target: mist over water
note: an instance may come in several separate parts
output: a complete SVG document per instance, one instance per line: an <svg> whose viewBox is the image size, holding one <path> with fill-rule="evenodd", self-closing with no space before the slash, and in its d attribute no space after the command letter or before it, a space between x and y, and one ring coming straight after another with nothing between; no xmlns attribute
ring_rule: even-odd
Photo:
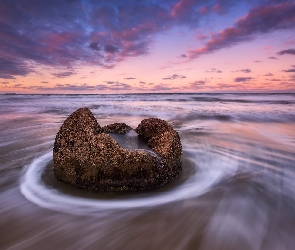
<svg viewBox="0 0 295 250"><path fill-rule="evenodd" d="M295 245L295 170L295 94L132 94L125 95L0 95L0 249L216 249L293 249ZM124 122L134 128L145 118L156 117L167 120L179 133L183 147L183 172L177 179L160 188L146 192L132 193L96 193L79 189L57 181L53 175L52 150L55 136L64 120L79 107L89 107L94 114L101 126L116 122ZM147 148L137 137L135 132L114 138L126 148Z"/></svg>

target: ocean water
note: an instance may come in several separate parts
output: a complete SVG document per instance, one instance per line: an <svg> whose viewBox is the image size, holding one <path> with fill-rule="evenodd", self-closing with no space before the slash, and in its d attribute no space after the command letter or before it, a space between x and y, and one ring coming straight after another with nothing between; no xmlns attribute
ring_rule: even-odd
<svg viewBox="0 0 295 250"><path fill-rule="evenodd" d="M294 249L295 241L295 94L243 94L148 94L94 95L0 95L0 249L170 249ZM53 175L52 152L55 136L64 120L79 107L89 107L101 126L116 122L124 122L134 128L145 118L156 117L168 121L179 133L183 148L183 172L178 178L163 187L146 192L130 193L96 193L79 189L57 181ZM139 142L135 131L125 135L114 138L122 145L127 148L147 147Z"/></svg>

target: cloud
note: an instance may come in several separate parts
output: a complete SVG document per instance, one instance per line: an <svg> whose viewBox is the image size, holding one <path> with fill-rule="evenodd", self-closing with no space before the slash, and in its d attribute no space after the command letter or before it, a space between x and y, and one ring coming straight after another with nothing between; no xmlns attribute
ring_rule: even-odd
<svg viewBox="0 0 295 250"><path fill-rule="evenodd" d="M117 91L130 90L132 89L131 85L126 84L124 83L116 82L111 85L106 85L100 84L95 86L97 87L94 89L101 90L108 90Z"/></svg>
<svg viewBox="0 0 295 250"><path fill-rule="evenodd" d="M127 80L133 80L137 78L131 77L126 77L128 78L123 78Z"/></svg>
<svg viewBox="0 0 295 250"><path fill-rule="evenodd" d="M288 54L293 55L295 55L295 49L294 48L290 48L290 49L283 50L278 52L277 54L280 55Z"/></svg>
<svg viewBox="0 0 295 250"><path fill-rule="evenodd" d="M232 84L218 83L217 85L218 89L234 89L236 90L240 88L243 88L244 86L240 84Z"/></svg>
<svg viewBox="0 0 295 250"><path fill-rule="evenodd" d="M1 82L1 84L5 85L9 84L9 82Z"/></svg>
<svg viewBox="0 0 295 250"><path fill-rule="evenodd" d="M153 85L154 86L150 89L148 90L151 91L170 91L175 89L175 88L165 84L159 83L161 84L157 84Z"/></svg>
<svg viewBox="0 0 295 250"><path fill-rule="evenodd" d="M238 77L234 79L234 82L245 82L253 80L253 78L251 77Z"/></svg>
<svg viewBox="0 0 295 250"><path fill-rule="evenodd" d="M161 79L165 80L169 80L182 79L187 77L183 75L182 75L174 74L172 75Z"/></svg>
<svg viewBox="0 0 295 250"><path fill-rule="evenodd" d="M103 81L105 82L109 85L117 83L114 81Z"/></svg>
<svg viewBox="0 0 295 250"><path fill-rule="evenodd" d="M262 76L273 76L273 74L272 73L268 73L264 75Z"/></svg>
<svg viewBox="0 0 295 250"><path fill-rule="evenodd" d="M79 92L84 91L91 91L95 90L95 87L89 85L85 83L83 84L57 84L53 87L38 86L34 86L26 87L26 89L41 91L50 91L54 90L63 91L75 91Z"/></svg>
<svg viewBox="0 0 295 250"><path fill-rule="evenodd" d="M170 13L170 15L174 18L181 18L182 21L195 18L197 12L201 14L215 13L220 14L224 14L237 3L237 1L229 0L219 0L215 1L197 0L199 1L193 0L180 0L174 4Z"/></svg>
<svg viewBox="0 0 295 250"><path fill-rule="evenodd" d="M2 57L2 59L0 56L0 78L7 79L15 79L15 76L23 76L27 74L33 70L26 69L26 64L21 62L16 59L14 59L9 56L7 56L7 58ZM0 37L1 39L1 35Z"/></svg>
<svg viewBox="0 0 295 250"><path fill-rule="evenodd" d="M201 55L211 53L218 50L225 48L231 47L238 44L254 39L257 35L269 33L278 30L290 29L294 29L295 23L295 2L286 2L274 5L268 5L256 7L250 10L248 14L243 17L238 19L233 26L225 29L216 34L213 34L210 40L206 44L205 46L199 49L191 50L188 51L189 57L191 59L199 57Z"/></svg>
<svg viewBox="0 0 295 250"><path fill-rule="evenodd" d="M65 78L70 76L76 74L75 72L71 71L65 71L67 72L53 73L51 74L57 78Z"/></svg>
<svg viewBox="0 0 295 250"><path fill-rule="evenodd" d="M199 88L205 85L206 85L206 81L202 80L197 80L199 81L190 82L189 84L190 88Z"/></svg>
<svg viewBox="0 0 295 250"><path fill-rule="evenodd" d="M203 72L210 73L222 73L222 71L215 68L211 68L210 70L206 70Z"/></svg>
<svg viewBox="0 0 295 250"><path fill-rule="evenodd" d="M98 42L91 42L89 45L90 48L94 50L99 51L101 50L101 47L99 47Z"/></svg>
<svg viewBox="0 0 295 250"><path fill-rule="evenodd" d="M15 84L11 87L16 88L20 88L24 85L22 84Z"/></svg>
<svg viewBox="0 0 295 250"><path fill-rule="evenodd" d="M240 72L247 73L251 73L251 69L241 69Z"/></svg>
<svg viewBox="0 0 295 250"><path fill-rule="evenodd" d="M295 69L286 69L288 70L283 70L283 72L286 72L291 73L295 72Z"/></svg>
<svg viewBox="0 0 295 250"><path fill-rule="evenodd" d="M32 72L34 64L72 68L77 65L96 65L106 68L110 68L129 57L147 54L154 35L172 25L168 10L161 3L155 4L151 2L140 2L132 0L127 2L113 1L63 1L53 0L49 2L34 0L22 1L17 2L3 1L0 8L1 41L0 56L0 78L11 79L15 76L25 76ZM155 19L149 19L152 15Z"/></svg>
<svg viewBox="0 0 295 250"><path fill-rule="evenodd" d="M56 85L52 87L38 86L34 86L24 87L21 83L18 87L20 88L33 90L42 91L72 91L76 92L87 91L106 91L110 90L112 91L127 90L131 90L131 86L127 84L116 82L114 84L110 85L101 84L95 85L90 85L86 83L82 84L56 84Z"/></svg>
<svg viewBox="0 0 295 250"><path fill-rule="evenodd" d="M36 65L55 67L69 70L77 67L92 66L100 67L104 69L111 69L131 57L147 55L153 47L153 41L158 34L177 27L184 27L190 29L194 34L196 29L203 21L204 15L217 14L224 14L239 2L232 0L217 0L213 1L199 0L174 0L156 1L152 0L140 1L136 0L124 1L78 1L70 0L66 1L54 0L50 1L28 0L26 1L1 1L0 8L1 45L0 52L0 78L7 79L13 79L18 76L26 76L35 70ZM191 58L242 42L253 38L253 34L267 33L279 29L286 29L294 26L294 3L288 2L280 4L267 6L262 6L252 9L247 16L238 20L233 27L228 28L218 34L213 35L210 40L203 49L191 51L187 54L181 54L181 58ZM67 77L71 75L57 73L56 77ZM257 5L269 1L259 0ZM198 37L202 40L205 35ZM261 17L260 22L257 17Z"/></svg>
<svg viewBox="0 0 295 250"><path fill-rule="evenodd" d="M199 35L195 35L195 38L199 40L204 40L208 38L208 36L204 34L197 34Z"/></svg>
<svg viewBox="0 0 295 250"><path fill-rule="evenodd" d="M197 15L198 11L205 7L209 11L213 12L216 4L224 10L232 7L236 1L230 0L217 0L214 4L210 1L202 0L198 1L192 0L174 0L156 1L152 0L140 1L136 0L124 1L95 1L55 0L49 1L30 0L26 1L1 1L0 8L0 24L1 30L0 37L1 43L0 54L0 78L12 79L16 76L24 76L34 71L34 65L44 65L58 67L72 68L76 66L93 65L111 69L128 58L145 55L149 53L151 45L157 34L178 26L184 26L194 29L199 25L201 16ZM7 63L2 63L1 60L6 60Z"/></svg>
<svg viewBox="0 0 295 250"><path fill-rule="evenodd" d="M110 44L106 44L104 47L105 52L113 54L114 53L118 52L119 50L119 48L115 46Z"/></svg>
<svg viewBox="0 0 295 250"><path fill-rule="evenodd" d="M277 60L278 58L271 56L272 57L267 57L270 59Z"/></svg>
<svg viewBox="0 0 295 250"><path fill-rule="evenodd" d="M240 72L247 73L251 73L251 69L240 69L242 70L237 70L231 72Z"/></svg>

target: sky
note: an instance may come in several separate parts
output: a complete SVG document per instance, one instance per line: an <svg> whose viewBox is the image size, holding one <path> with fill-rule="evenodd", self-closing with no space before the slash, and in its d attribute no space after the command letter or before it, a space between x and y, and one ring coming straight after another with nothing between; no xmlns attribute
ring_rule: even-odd
<svg viewBox="0 0 295 250"><path fill-rule="evenodd" d="M269 0L164 0L160 1L152 0L105 0L0 0L0 93L57 94L135 93L194 92L295 92L295 1Z"/></svg>

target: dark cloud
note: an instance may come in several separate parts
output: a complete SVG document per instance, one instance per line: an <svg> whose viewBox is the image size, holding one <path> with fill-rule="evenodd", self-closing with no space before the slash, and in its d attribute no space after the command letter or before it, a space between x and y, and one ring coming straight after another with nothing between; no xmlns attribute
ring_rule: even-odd
<svg viewBox="0 0 295 250"><path fill-rule="evenodd" d="M24 85L22 84L15 84L11 87L16 88L20 88Z"/></svg>
<svg viewBox="0 0 295 250"><path fill-rule="evenodd" d="M273 74L271 73L269 73L264 75L262 76L273 76Z"/></svg>
<svg viewBox="0 0 295 250"><path fill-rule="evenodd" d="M258 63L262 62L263 61L256 60L253 62Z"/></svg>
<svg viewBox="0 0 295 250"><path fill-rule="evenodd" d="M199 88L205 85L206 83L206 81L202 80L197 80L199 81L190 82L189 85L191 88Z"/></svg>
<svg viewBox="0 0 295 250"><path fill-rule="evenodd" d="M278 52L277 54L280 55L288 54L295 55L295 49L294 48L290 48L290 49L283 50Z"/></svg>
<svg viewBox="0 0 295 250"><path fill-rule="evenodd" d="M267 57L270 59L277 60L278 58L271 56L272 57Z"/></svg>
<svg viewBox="0 0 295 250"><path fill-rule="evenodd" d="M161 84L157 84L153 85L154 86L150 89L148 90L153 91L170 91L175 89L175 88L165 84L159 83Z"/></svg>
<svg viewBox="0 0 295 250"><path fill-rule="evenodd" d="M203 48L188 51L190 59L196 58L203 54L211 53L220 49L225 48L254 39L256 35L258 35L272 32L272 31L288 29L294 29L295 25L295 2L286 2L273 5L265 5L254 8L250 10L248 14L243 17L238 19L235 23L233 27L226 28L218 33L212 35L211 39L209 40Z"/></svg>
<svg viewBox="0 0 295 250"><path fill-rule="evenodd" d="M237 90L235 89L243 88L243 85L239 84L232 84L218 83L217 86L219 89L233 89Z"/></svg>
<svg viewBox="0 0 295 250"><path fill-rule="evenodd" d="M182 75L174 74L172 75L161 79L166 80L172 80L186 78L186 76Z"/></svg>
<svg viewBox="0 0 295 250"><path fill-rule="evenodd" d="M113 45L109 44L108 44L104 46L104 50L108 53L112 53L111 54L115 53L119 51L119 48Z"/></svg>
<svg viewBox="0 0 295 250"><path fill-rule="evenodd" d="M283 72L294 73L295 71L295 69L286 69L288 70L283 70Z"/></svg>
<svg viewBox="0 0 295 250"><path fill-rule="evenodd" d="M128 78L123 78L127 80L133 80L137 78L131 77L126 77Z"/></svg>
<svg viewBox="0 0 295 250"><path fill-rule="evenodd" d="M26 68L26 64L16 59L14 59L9 56L6 58L0 57L0 78L7 79L15 79L14 75L15 76L23 76L27 74L32 71ZM1 48L0 51L1 53Z"/></svg>
<svg viewBox="0 0 295 250"><path fill-rule="evenodd" d="M109 85L111 85L117 83L114 81L104 81Z"/></svg>
<svg viewBox="0 0 295 250"><path fill-rule="evenodd" d="M1 84L5 85L9 84L9 82L1 82Z"/></svg>
<svg viewBox="0 0 295 250"><path fill-rule="evenodd" d="M98 46L98 42L91 42L89 46L91 49L99 51L101 50L101 47Z"/></svg>
<svg viewBox="0 0 295 250"><path fill-rule="evenodd" d="M50 82L47 81L43 81L40 83L46 84Z"/></svg>
<svg viewBox="0 0 295 250"><path fill-rule="evenodd" d="M92 91L96 89L94 87L89 85L85 83L86 84L57 84L53 87L36 86L32 86L26 87L27 89L41 91L50 91L54 90L63 91L75 91L79 92L84 91Z"/></svg>
<svg viewBox="0 0 295 250"><path fill-rule="evenodd" d="M183 54L179 57L183 58L187 58L187 55Z"/></svg>
<svg viewBox="0 0 295 250"><path fill-rule="evenodd" d="M251 69L242 69L233 71L231 72L238 72L247 73L251 73Z"/></svg>
<svg viewBox="0 0 295 250"><path fill-rule="evenodd" d="M73 91L77 92L86 91L104 91L111 90L115 91L124 90L130 90L131 86L127 84L116 82L112 85L107 85L101 84L93 86L86 83L82 84L56 84L56 85L52 87L38 86L32 86L28 87L18 86L26 89L41 91Z"/></svg>
<svg viewBox="0 0 295 250"><path fill-rule="evenodd" d="M123 83L117 82L115 82L110 85L104 85L102 84L96 85L95 89L98 90L104 90L119 91L130 90L132 89L131 85L130 85Z"/></svg>
<svg viewBox="0 0 295 250"><path fill-rule="evenodd" d="M211 68L210 70L205 70L206 73L222 73L222 71L215 68Z"/></svg>
<svg viewBox="0 0 295 250"><path fill-rule="evenodd" d="M251 77L238 77L234 79L234 82L245 82L253 80L253 78Z"/></svg>
<svg viewBox="0 0 295 250"><path fill-rule="evenodd" d="M75 74L77 73L70 71L66 71L68 72L53 73L52 75L56 77L57 78L65 78Z"/></svg>
<svg viewBox="0 0 295 250"><path fill-rule="evenodd" d="M146 84L146 82L142 81L140 81L139 84Z"/></svg>
<svg viewBox="0 0 295 250"><path fill-rule="evenodd" d="M239 70L240 72L247 73L251 73L251 69L243 69Z"/></svg>

